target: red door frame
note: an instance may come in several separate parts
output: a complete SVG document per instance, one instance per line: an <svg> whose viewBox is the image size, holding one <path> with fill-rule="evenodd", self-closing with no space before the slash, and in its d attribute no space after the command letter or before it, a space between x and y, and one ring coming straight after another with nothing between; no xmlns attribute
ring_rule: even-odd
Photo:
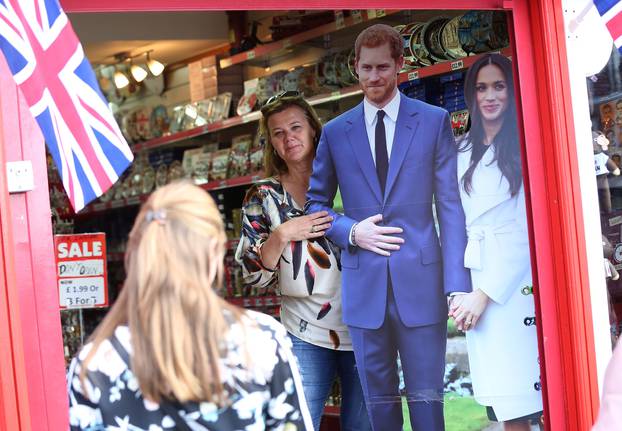
<svg viewBox="0 0 622 431"><path fill-rule="evenodd" d="M546 418L550 430L588 430L594 420L598 405L598 392L594 355L594 345L578 173L566 55L561 0L436 0L434 9L505 9L513 12L518 79L528 172L527 186L529 191L536 274L537 299L541 345ZM35 192L11 197L8 209L5 200L0 199L0 215L5 233L5 214L10 211L14 225L7 231L15 236L15 260L21 267L18 293L24 334L24 347L18 341L12 345L13 355L10 359L16 370L26 369L30 410L38 413L29 418L33 429L66 429L66 404L63 384L58 385L62 359L58 312L51 313L52 289L40 289L34 296L34 286L53 286L53 263L47 194L47 178L37 174ZM7 93L6 65L0 74L2 100L0 129L9 140L1 140L6 158L17 161L21 157L37 159L36 168L42 169L43 141L32 125L16 94ZM222 10L221 3L211 0L110 0L105 3L97 0L61 0L67 12L210 10ZM331 9L355 9L361 7L361 1L347 0L332 2L325 0L265 0L259 6L263 10L326 8ZM391 0L370 2L364 6L388 9L426 9L430 3L417 0ZM0 395L0 419L10 416L13 407L4 390ZM239 0L229 5L231 9L258 9L258 3L253 0ZM9 301L14 302L16 286L6 282ZM20 384L7 394L16 400ZM42 366L44 357L50 357L49 370ZM12 147L17 137L20 151ZM0 247L7 240L4 234L0 238ZM11 263L5 251L5 267ZM4 336L4 326L0 326L0 337ZM3 304L0 296L0 323ZM47 419L36 421L40 413ZM37 276L32 262L37 262ZM565 160L563 167L557 160ZM45 263L39 271L39 262Z"/></svg>
<svg viewBox="0 0 622 431"><path fill-rule="evenodd" d="M7 284L10 310L14 313L10 324L20 329L22 336L13 340L13 367L20 371L19 377L18 395L29 402L17 405L22 419L19 428L10 427L1 429L14 430L47 430L67 428L67 403L63 349L56 282L46 160L43 137L22 96L17 89L4 58L0 55L0 125L3 161L31 160L33 168L35 188L30 192L7 195L0 203L2 218L2 228L11 227L5 240L11 239L11 244L6 247L4 263L12 273L14 284ZM0 358L3 368L6 358ZM2 164L2 175L4 178L4 164ZM3 408L0 404L0 418ZM19 311L20 319L15 318Z"/></svg>

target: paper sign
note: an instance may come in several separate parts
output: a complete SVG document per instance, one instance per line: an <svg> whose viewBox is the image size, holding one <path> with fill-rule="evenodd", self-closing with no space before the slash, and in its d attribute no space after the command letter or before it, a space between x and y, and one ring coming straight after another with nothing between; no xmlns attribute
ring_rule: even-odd
<svg viewBox="0 0 622 431"><path fill-rule="evenodd" d="M90 233L88 234L60 235L54 235L57 275L57 283L59 291L59 304L61 308L83 308L104 307L108 306L108 294L105 233Z"/></svg>

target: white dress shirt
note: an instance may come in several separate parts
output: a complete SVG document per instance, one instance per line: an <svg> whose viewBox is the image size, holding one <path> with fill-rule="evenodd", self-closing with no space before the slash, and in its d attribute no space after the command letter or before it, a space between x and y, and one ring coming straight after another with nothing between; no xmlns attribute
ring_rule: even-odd
<svg viewBox="0 0 622 431"><path fill-rule="evenodd" d="M395 95L382 109L385 112L384 121L386 137L387 153L390 162L391 152L395 133L396 123L399 111L400 101L400 93L398 90ZM365 98L363 102L364 113L366 129L372 157L375 165L375 129L377 121L377 113L380 109L373 105Z"/></svg>
<svg viewBox="0 0 622 431"><path fill-rule="evenodd" d="M382 109L386 114L383 119L385 127L387 150L387 154L390 164L390 159L393 142L400 103L400 93L398 90L395 95ZM363 105L366 129L372 157L375 165L375 130L377 119L377 113L380 109L371 104L366 98L364 98ZM352 239L352 233L354 226L350 229L349 241L350 245L354 245Z"/></svg>

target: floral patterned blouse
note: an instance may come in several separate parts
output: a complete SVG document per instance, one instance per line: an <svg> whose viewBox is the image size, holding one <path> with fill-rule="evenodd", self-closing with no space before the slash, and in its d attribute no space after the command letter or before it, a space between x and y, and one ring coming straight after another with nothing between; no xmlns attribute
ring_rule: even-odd
<svg viewBox="0 0 622 431"><path fill-rule="evenodd" d="M281 224L305 213L297 205L278 179L272 177L262 180L248 190L242 208L242 234L236 253L236 258L243 266L244 283L260 289L276 289L281 294L281 322L291 334L309 343L322 347L339 350L352 350L351 339L347 328L342 321L340 249L324 237L313 240L293 241L285 249L275 270L264 267L260 258L262 246L272 232Z"/></svg>
<svg viewBox="0 0 622 431"><path fill-rule="evenodd" d="M192 402L175 405L180 415L192 430L227 431L239 430L250 431L268 430L291 431L311 431L313 427L302 389L300 376L291 349L291 342L284 328L270 316L248 310L245 324L233 324L226 339L229 354L221 360L222 378L227 388L233 388L233 394L229 397L231 404L221 408L210 402ZM91 344L87 344L73 361L68 373L70 430L135 430L158 431L177 429L174 420L164 412L160 405L143 398L135 376L108 340L100 345L89 366L84 390L79 375L82 362L91 348ZM128 326L120 326L115 331L116 337L131 356L130 332ZM250 355L251 365L250 369L243 368L241 360L245 354L237 343L244 335L247 342L246 348Z"/></svg>

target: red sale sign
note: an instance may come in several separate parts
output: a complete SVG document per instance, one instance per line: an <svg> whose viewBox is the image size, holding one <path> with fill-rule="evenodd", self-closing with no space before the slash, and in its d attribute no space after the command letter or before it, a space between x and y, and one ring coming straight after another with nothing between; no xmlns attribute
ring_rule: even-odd
<svg viewBox="0 0 622 431"><path fill-rule="evenodd" d="M105 233L91 233L87 234L54 235L57 272L57 278L59 293L59 304L61 308L83 308L104 307L108 306L108 294Z"/></svg>

